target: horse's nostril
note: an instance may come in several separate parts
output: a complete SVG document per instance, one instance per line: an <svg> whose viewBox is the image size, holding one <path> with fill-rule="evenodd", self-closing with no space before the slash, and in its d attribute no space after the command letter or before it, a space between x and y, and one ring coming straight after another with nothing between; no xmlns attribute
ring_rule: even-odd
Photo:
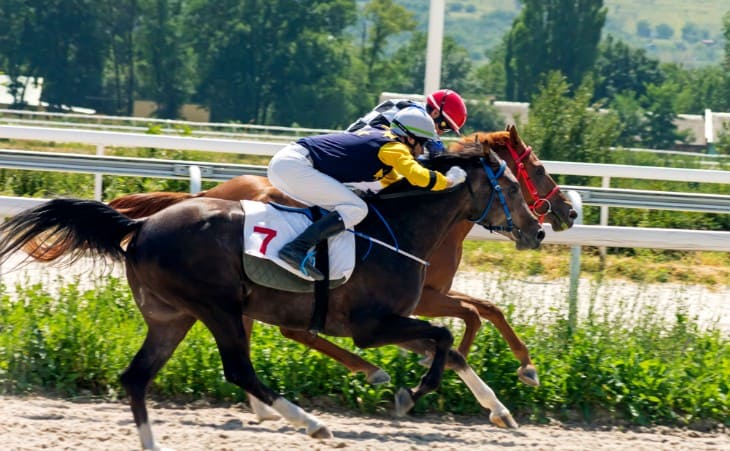
<svg viewBox="0 0 730 451"><path fill-rule="evenodd" d="M578 215L577 213L578 212L573 209L571 209L569 213L569 217L572 219L576 219Z"/></svg>
<svg viewBox="0 0 730 451"><path fill-rule="evenodd" d="M541 241L545 238L545 233L544 229L540 229L537 234L537 238L540 242Z"/></svg>

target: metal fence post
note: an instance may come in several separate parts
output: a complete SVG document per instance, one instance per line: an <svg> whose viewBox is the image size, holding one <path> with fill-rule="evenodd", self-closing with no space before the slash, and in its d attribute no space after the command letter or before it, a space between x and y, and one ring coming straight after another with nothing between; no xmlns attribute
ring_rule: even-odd
<svg viewBox="0 0 730 451"><path fill-rule="evenodd" d="M201 180L202 176L200 167L196 165L192 165L189 167L190 181L190 193L193 194L200 192L201 188Z"/></svg>
<svg viewBox="0 0 730 451"><path fill-rule="evenodd" d="M99 173L96 173L94 178L95 182L94 187L94 198L98 201L102 201L103 189L103 174ZM103 156L105 149L104 145L97 145L96 155Z"/></svg>
<svg viewBox="0 0 730 451"><path fill-rule="evenodd" d="M568 322L569 332L572 333L575 329L577 322L577 307L580 272L581 245L575 245L571 247L570 272ZM574 224L582 224L583 213L582 206L582 200L578 192L570 190L565 193L572 202L573 207L577 214Z"/></svg>

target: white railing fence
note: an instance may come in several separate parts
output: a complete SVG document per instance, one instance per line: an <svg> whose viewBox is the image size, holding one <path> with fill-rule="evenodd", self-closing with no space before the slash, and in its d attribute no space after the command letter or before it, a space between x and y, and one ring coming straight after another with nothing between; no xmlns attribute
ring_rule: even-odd
<svg viewBox="0 0 730 451"><path fill-rule="evenodd" d="M631 228L630 232L607 226L609 206L666 209L690 209L730 214L730 196L613 189L609 185L612 177L623 178L730 184L730 171L565 162L543 161L550 174L559 174L602 177L602 188L570 187L581 194L583 203L589 205L601 205L601 226L583 226L558 234L549 232L546 243L554 242L562 244L621 247L643 247L700 250L730 250L730 232L648 230L643 228ZM206 162L172 161L110 157L103 155L106 147L154 148L271 156L282 147L280 143L256 141L155 135L134 133L0 125L0 138L88 144L97 146L97 155L68 155L6 150L0 150L0 167L5 167L72 172L92 172L97 174L96 198L101 199L101 174L131 175L182 178L191 178L191 186L199 186L201 178L222 181L239 174L250 173L264 174L264 168L259 166L226 164ZM476 231L470 237L478 239L488 238Z"/></svg>

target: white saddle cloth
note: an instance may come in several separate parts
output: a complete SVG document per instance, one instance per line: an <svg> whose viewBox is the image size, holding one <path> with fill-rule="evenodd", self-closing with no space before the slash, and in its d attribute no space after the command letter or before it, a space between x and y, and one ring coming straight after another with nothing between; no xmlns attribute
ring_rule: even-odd
<svg viewBox="0 0 730 451"><path fill-rule="evenodd" d="M297 268L292 267L277 256L280 248L297 237L312 222L307 215L296 211L285 211L261 202L242 200L241 204L246 214L244 229L244 253L269 260L290 272L306 280L313 281L311 277L305 275ZM349 279L354 269L355 259L355 235L348 230L328 238L330 275L330 280Z"/></svg>

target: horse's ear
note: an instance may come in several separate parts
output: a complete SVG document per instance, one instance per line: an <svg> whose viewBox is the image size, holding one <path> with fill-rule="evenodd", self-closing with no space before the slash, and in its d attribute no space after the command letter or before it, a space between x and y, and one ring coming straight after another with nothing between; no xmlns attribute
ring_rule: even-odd
<svg viewBox="0 0 730 451"><path fill-rule="evenodd" d="M512 124L508 126L507 131L509 131L511 141L516 144L520 143L521 139L517 130L516 125Z"/></svg>

